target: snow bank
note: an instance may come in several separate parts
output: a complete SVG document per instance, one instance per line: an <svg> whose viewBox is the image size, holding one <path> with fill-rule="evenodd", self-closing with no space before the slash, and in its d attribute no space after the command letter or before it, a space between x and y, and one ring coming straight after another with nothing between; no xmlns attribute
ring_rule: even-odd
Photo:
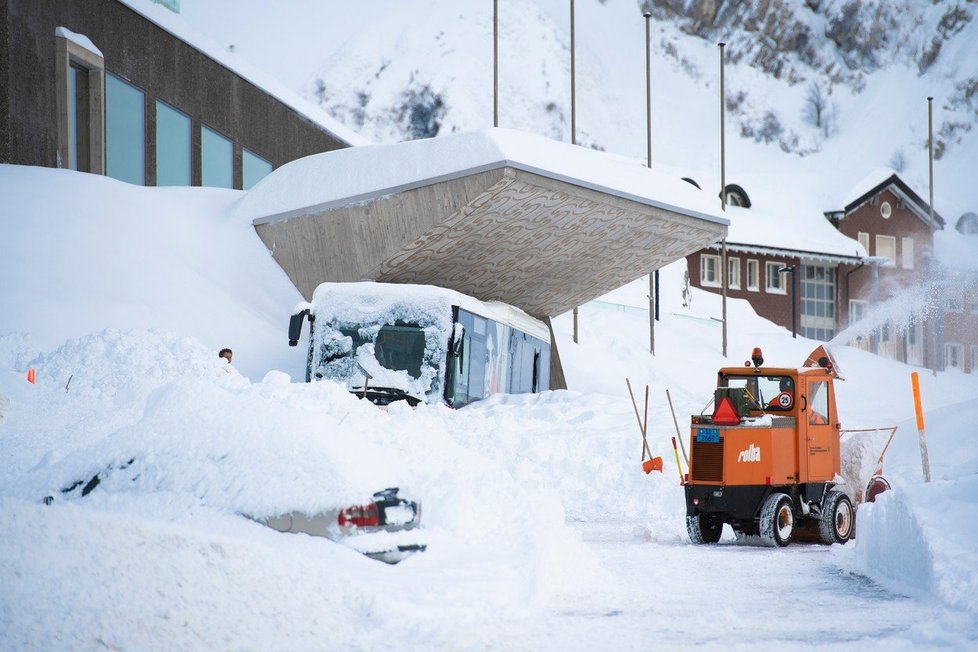
<svg viewBox="0 0 978 652"><path fill-rule="evenodd" d="M288 315L301 297L250 226L231 219L227 211L242 192L210 188L153 188L132 186L110 178L64 170L0 164L0 194L4 202L0 217L0 278L4 279L0 300L0 369L20 369L41 350L51 350L68 340L106 329L162 329L197 339L211 348L213 357L223 347L235 349L235 364L248 377L258 380L272 367L301 378L306 358L287 346Z"/></svg>

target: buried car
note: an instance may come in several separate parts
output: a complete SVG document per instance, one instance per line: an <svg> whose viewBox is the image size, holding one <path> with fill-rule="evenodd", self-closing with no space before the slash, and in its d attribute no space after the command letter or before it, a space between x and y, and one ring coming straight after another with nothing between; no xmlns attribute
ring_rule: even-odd
<svg viewBox="0 0 978 652"><path fill-rule="evenodd" d="M395 564L417 552L423 552L426 548L420 528L421 508L419 503L399 496L399 488L391 487L375 493L369 503L326 510L315 513L291 511L268 516L240 514L251 520L283 533L299 533L326 538L351 548L373 559ZM113 482L135 483L142 473L141 466L135 457L120 463L111 463L90 477L79 479L44 497L44 504L51 505L58 501L85 498L111 478Z"/></svg>

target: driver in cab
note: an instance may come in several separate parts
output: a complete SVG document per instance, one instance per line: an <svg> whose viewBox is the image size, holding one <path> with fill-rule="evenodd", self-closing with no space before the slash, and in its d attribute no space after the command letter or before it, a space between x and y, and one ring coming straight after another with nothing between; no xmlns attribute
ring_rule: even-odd
<svg viewBox="0 0 978 652"><path fill-rule="evenodd" d="M768 408L783 409L788 409L793 403L793 399L794 385L791 377L785 376L780 378L779 387L779 393L770 400L768 404Z"/></svg>

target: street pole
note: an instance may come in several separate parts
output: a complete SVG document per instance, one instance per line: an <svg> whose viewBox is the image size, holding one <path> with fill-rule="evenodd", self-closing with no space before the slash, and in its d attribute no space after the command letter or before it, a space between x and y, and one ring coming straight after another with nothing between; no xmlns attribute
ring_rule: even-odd
<svg viewBox="0 0 978 652"><path fill-rule="evenodd" d="M651 64L650 41L650 25L651 13L645 11L643 15L645 22L645 48L646 70L646 113L647 135L647 167L652 168L652 133L651 110ZM654 270L654 274L649 274L649 315L650 337L650 353L655 356L655 325L657 297L656 288L658 276L658 270Z"/></svg>
<svg viewBox="0 0 978 652"><path fill-rule="evenodd" d="M792 265L783 267L778 270L779 273L786 273L790 274L791 282L791 296L792 318L792 337L797 339L797 301L796 278L796 267Z"/></svg>
<svg viewBox="0 0 978 652"><path fill-rule="evenodd" d="M576 68L575 45L575 4L574 0L570 0L570 38L571 84L571 143L576 145Z"/></svg>
<svg viewBox="0 0 978 652"><path fill-rule="evenodd" d="M499 124L498 97L498 81L499 77L498 72L498 0L493 0L493 126L498 128Z"/></svg>
<svg viewBox="0 0 978 652"><path fill-rule="evenodd" d="M724 76L724 54L725 42L718 43L720 59L720 139L721 161L721 208L725 212L726 203L725 182L725 110L724 101L725 97ZM728 271L726 238L723 238L721 249L721 268L719 276L721 282L722 296L722 356L727 358L727 289L726 278Z"/></svg>

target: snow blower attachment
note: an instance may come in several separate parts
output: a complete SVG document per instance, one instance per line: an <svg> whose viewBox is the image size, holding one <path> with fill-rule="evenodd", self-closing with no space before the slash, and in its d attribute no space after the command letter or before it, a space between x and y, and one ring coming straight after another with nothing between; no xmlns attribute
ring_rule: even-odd
<svg viewBox="0 0 978 652"><path fill-rule="evenodd" d="M296 511L274 517L255 519L259 522L281 532L303 533L313 536L324 537L347 546L369 557L391 564L395 564L417 552L424 552L427 546L422 540L419 530L421 511L419 503L398 497L399 488L394 487L372 494L373 501L364 505L356 505L337 510L330 510L310 515Z"/></svg>
<svg viewBox="0 0 978 652"><path fill-rule="evenodd" d="M855 512L852 499L835 484L840 475L840 431L833 382L842 379L830 354L821 345L809 356L802 368L765 368L762 351L757 347L743 367L720 368L711 413L691 416L689 472L685 483L687 530L693 543L717 543L726 522L738 536L756 536L766 546L784 546L808 529L822 543L845 543L853 536Z"/></svg>

